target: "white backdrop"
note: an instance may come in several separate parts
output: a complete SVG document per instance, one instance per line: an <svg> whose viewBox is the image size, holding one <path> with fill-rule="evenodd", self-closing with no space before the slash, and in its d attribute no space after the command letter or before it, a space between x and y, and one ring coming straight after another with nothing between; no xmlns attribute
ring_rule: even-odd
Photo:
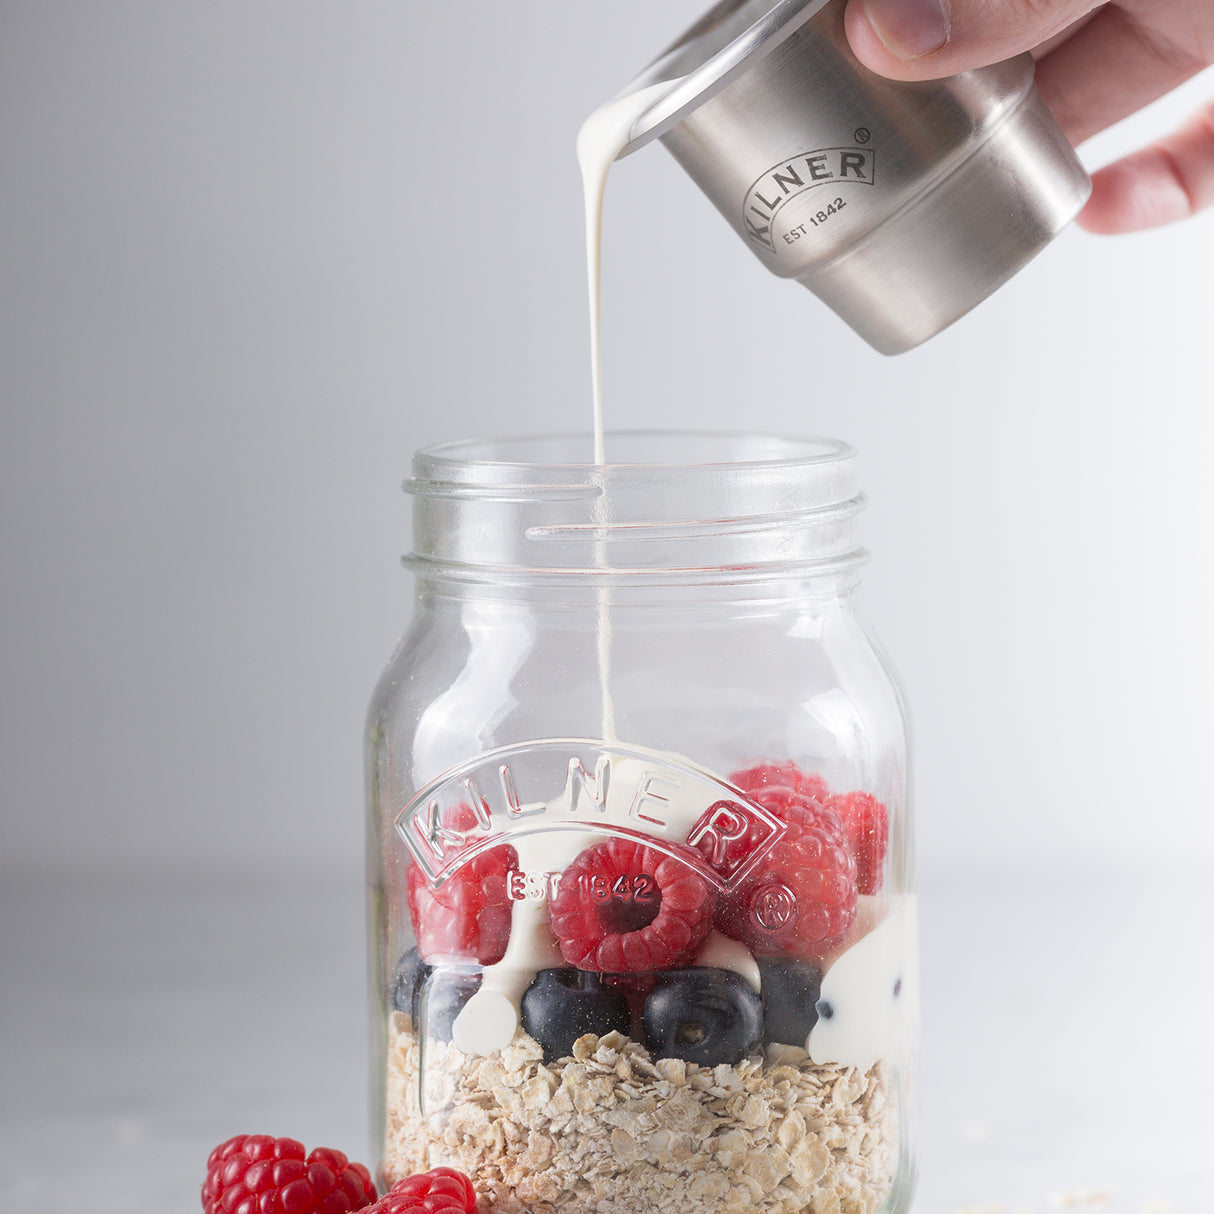
<svg viewBox="0 0 1214 1214"><path fill-rule="evenodd" d="M408 617L407 500L397 491L414 447L453 437L587 427L589 407L579 188L571 145L580 119L696 15L700 0L488 3L76 3L8 0L0 39L2 530L5 862L19 866L238 866L271 845L285 865L358 864L361 802L360 731L368 691ZM1206 767L1214 712L1214 509L1214 215L1141 236L1097 239L1072 229L991 301L923 349L890 361L873 353L802 288L768 277L660 146L620 164L607 194L605 322L607 411L612 425L750 427L841 436L861 449L870 499L865 607L902 673L915 718L922 861L979 865L989 853L1065 863L1214 853ZM1208 77L1085 150L1094 164L1177 121L1211 85Z"/></svg>
<svg viewBox="0 0 1214 1214"><path fill-rule="evenodd" d="M93 951L92 936L53 917L64 890L151 881L252 889L265 877L338 882L344 980L359 998L363 709L408 615L408 500L398 491L414 447L454 437L588 428L589 398L580 201L572 142L581 119L697 15L702 2L207 0L0 0L0 768L6 888L42 891L6 922L5 971L49 956L16 925L43 914L66 958ZM609 423L835 434L860 448L869 498L864 608L900 670L912 709L929 964L933 960L931 894L952 880L980 890L997 870L1014 890L1082 868L1133 900L1144 877L1199 885L1214 857L1209 773L1214 685L1214 214L1138 237L1094 238L1073 229L978 311L920 350L890 361L872 352L802 288L770 278L659 146L621 163L608 190L604 329ZM1209 75L1083 150L1095 165L1178 122L1214 84ZM225 1132L284 1127L206 1119L196 1110L162 1158L185 1161L164 1196ZM105 944L149 976L174 946L131 943L125 929L149 918L135 894ZM267 1010L254 1025L223 1021L215 986L190 1025L283 1049ZM351 1107L363 1079L335 1061L322 1110ZM214 1067L215 1099L258 1110L258 1094ZM934 1018L937 1076L958 1063L945 1009ZM112 1132L137 1154L149 1106L129 1095L130 1118ZM44 1022L39 992L10 1016L20 1032ZM136 1210L116 1181L113 1210Z"/></svg>

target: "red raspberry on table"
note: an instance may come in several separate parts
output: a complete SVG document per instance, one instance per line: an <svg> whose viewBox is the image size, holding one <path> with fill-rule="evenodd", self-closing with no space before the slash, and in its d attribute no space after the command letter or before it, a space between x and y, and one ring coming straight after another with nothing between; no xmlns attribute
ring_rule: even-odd
<svg viewBox="0 0 1214 1214"><path fill-rule="evenodd" d="M888 813L885 806L872 795L860 790L828 797L824 805L839 816L846 834L849 846L856 861L859 894L872 895L879 891L883 882L882 869L888 846L889 830Z"/></svg>
<svg viewBox="0 0 1214 1214"><path fill-rule="evenodd" d="M752 793L771 786L784 786L815 800L824 801L831 793L825 780L819 774L803 772L792 760L781 763L764 763L733 773L729 778L729 782L744 792Z"/></svg>
<svg viewBox="0 0 1214 1214"><path fill-rule="evenodd" d="M319 1147L306 1156L304 1146L294 1139L264 1135L238 1135L217 1146L208 1158L207 1176L202 1189L203 1214L343 1214L364 1209L376 1200L377 1191L366 1166L350 1162L343 1152Z"/></svg>
<svg viewBox="0 0 1214 1214"><path fill-rule="evenodd" d="M395 1183L389 1193L370 1209L366 1214L474 1214L477 1200L472 1183L466 1175L452 1168L436 1167L428 1172L408 1177Z"/></svg>
<svg viewBox="0 0 1214 1214"><path fill-rule="evenodd" d="M715 920L721 932L745 943L756 956L786 956L812 961L819 960L850 926L856 914L857 898L856 865L839 818L814 800L785 787L773 786L748 793L787 825L786 832L763 858L760 866L723 898Z"/></svg>
<svg viewBox="0 0 1214 1214"><path fill-rule="evenodd" d="M501 961L509 940L512 906L507 889L507 874L519 864L515 848L504 844L489 850L462 865L436 889L416 864L411 865L406 876L407 901L419 952L426 962L476 962L487 965ZM459 806L447 813L447 829L466 831L473 829L477 819L469 806Z"/></svg>
<svg viewBox="0 0 1214 1214"><path fill-rule="evenodd" d="M712 927L716 896L708 883L694 868L703 862L698 852L681 844L669 844L673 856L633 840L614 837L583 850L562 874L555 897L549 901L549 920L565 960L582 970L612 973L640 973L679 967L690 963Z"/></svg>

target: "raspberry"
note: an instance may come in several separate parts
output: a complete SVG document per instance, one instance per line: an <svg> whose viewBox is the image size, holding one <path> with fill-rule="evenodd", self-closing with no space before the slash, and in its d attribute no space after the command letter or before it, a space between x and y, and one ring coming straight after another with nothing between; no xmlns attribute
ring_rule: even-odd
<svg viewBox="0 0 1214 1214"><path fill-rule="evenodd" d="M406 879L407 901L420 955L427 962L477 962L487 965L501 961L509 940L512 904L507 893L507 874L519 864L516 849L503 845L490 849L462 865L437 888L432 887L416 863L409 868ZM447 814L446 827L453 830L470 830L476 822L472 808L460 805Z"/></svg>
<svg viewBox="0 0 1214 1214"><path fill-rule="evenodd" d="M770 786L784 786L823 803L830 794L829 787L824 779L816 773L804 773L792 760L782 763L764 763L732 774L728 781L741 790L750 794Z"/></svg>
<svg viewBox="0 0 1214 1214"><path fill-rule="evenodd" d="M305 1147L294 1139L264 1135L238 1135L215 1147L207 1161L207 1176L202 1189L203 1214L341 1214L364 1209L376 1200L376 1190L366 1166L351 1162L343 1152L318 1147L305 1157Z"/></svg>
<svg viewBox="0 0 1214 1214"><path fill-rule="evenodd" d="M668 845L678 858L632 840L614 837L584 849L563 873L555 896L549 902L549 920L565 960L581 970L615 973L639 973L688 965L712 927L715 898L710 885L694 868L703 861L695 850L680 844Z"/></svg>
<svg viewBox="0 0 1214 1214"><path fill-rule="evenodd" d="M765 797L756 797L756 793L766 790L773 797L777 786L784 786L817 801L837 814L844 828L849 847L857 863L859 893L868 895L878 892L882 884L882 867L888 845L888 814L884 805L870 794L860 791L832 796L825 780L817 773L805 773L792 761L781 763L766 763L732 774L730 782L779 814L777 806Z"/></svg>
<svg viewBox="0 0 1214 1214"><path fill-rule="evenodd" d="M366 1214L474 1214L477 1200L472 1183L466 1175L452 1168L438 1167L425 1173L414 1175L396 1182L388 1194L368 1210Z"/></svg>
<svg viewBox="0 0 1214 1214"><path fill-rule="evenodd" d="M782 821L788 821L786 810L790 804L801 804L807 799L821 805L830 793L824 780L816 775L805 776L792 762L782 764L766 764L733 774L729 779L752 801L757 802ZM730 837L726 855L716 854L710 842L697 838L695 844L708 862L725 876L729 875L720 864L732 857L734 869L742 867L746 858L767 838L768 828L756 815L748 814L744 816L744 833L741 838ZM797 785L824 790L821 795L799 791Z"/></svg>
<svg viewBox="0 0 1214 1214"><path fill-rule="evenodd" d="M824 805L839 816L848 840L849 847L856 861L858 890L860 894L871 895L877 893L881 887L883 878L882 868L888 846L889 826L887 808L871 794L861 791L855 791L827 798Z"/></svg>
<svg viewBox="0 0 1214 1214"><path fill-rule="evenodd" d="M816 801L785 786L769 786L748 793L789 827L754 871L723 899L715 924L724 933L745 943L757 957L782 956L817 961L847 930L855 916L857 901L856 867L843 826L836 815Z"/></svg>

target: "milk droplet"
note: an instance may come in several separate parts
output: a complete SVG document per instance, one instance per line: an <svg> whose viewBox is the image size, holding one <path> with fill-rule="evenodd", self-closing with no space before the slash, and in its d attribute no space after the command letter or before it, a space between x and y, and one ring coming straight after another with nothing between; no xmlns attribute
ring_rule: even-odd
<svg viewBox="0 0 1214 1214"><path fill-rule="evenodd" d="M517 1009L509 997L497 992L480 990L468 1001L453 1024L453 1044L462 1052L470 1054L487 1054L493 1051L506 1048L512 1041L519 1024Z"/></svg>

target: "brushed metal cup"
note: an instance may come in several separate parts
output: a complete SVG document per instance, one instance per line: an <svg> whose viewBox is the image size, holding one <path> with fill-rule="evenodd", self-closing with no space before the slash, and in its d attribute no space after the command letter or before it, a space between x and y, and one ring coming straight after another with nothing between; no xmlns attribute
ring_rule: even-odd
<svg viewBox="0 0 1214 1214"><path fill-rule="evenodd" d="M1036 91L1031 55L937 81L892 82L865 69L852 54L843 27L844 0L722 0L639 77L629 89L669 80L671 86L634 125L623 155L658 137L771 272L803 283L882 354L902 353L933 336L978 304L1044 248L1077 214L1091 191L1090 179Z"/></svg>

